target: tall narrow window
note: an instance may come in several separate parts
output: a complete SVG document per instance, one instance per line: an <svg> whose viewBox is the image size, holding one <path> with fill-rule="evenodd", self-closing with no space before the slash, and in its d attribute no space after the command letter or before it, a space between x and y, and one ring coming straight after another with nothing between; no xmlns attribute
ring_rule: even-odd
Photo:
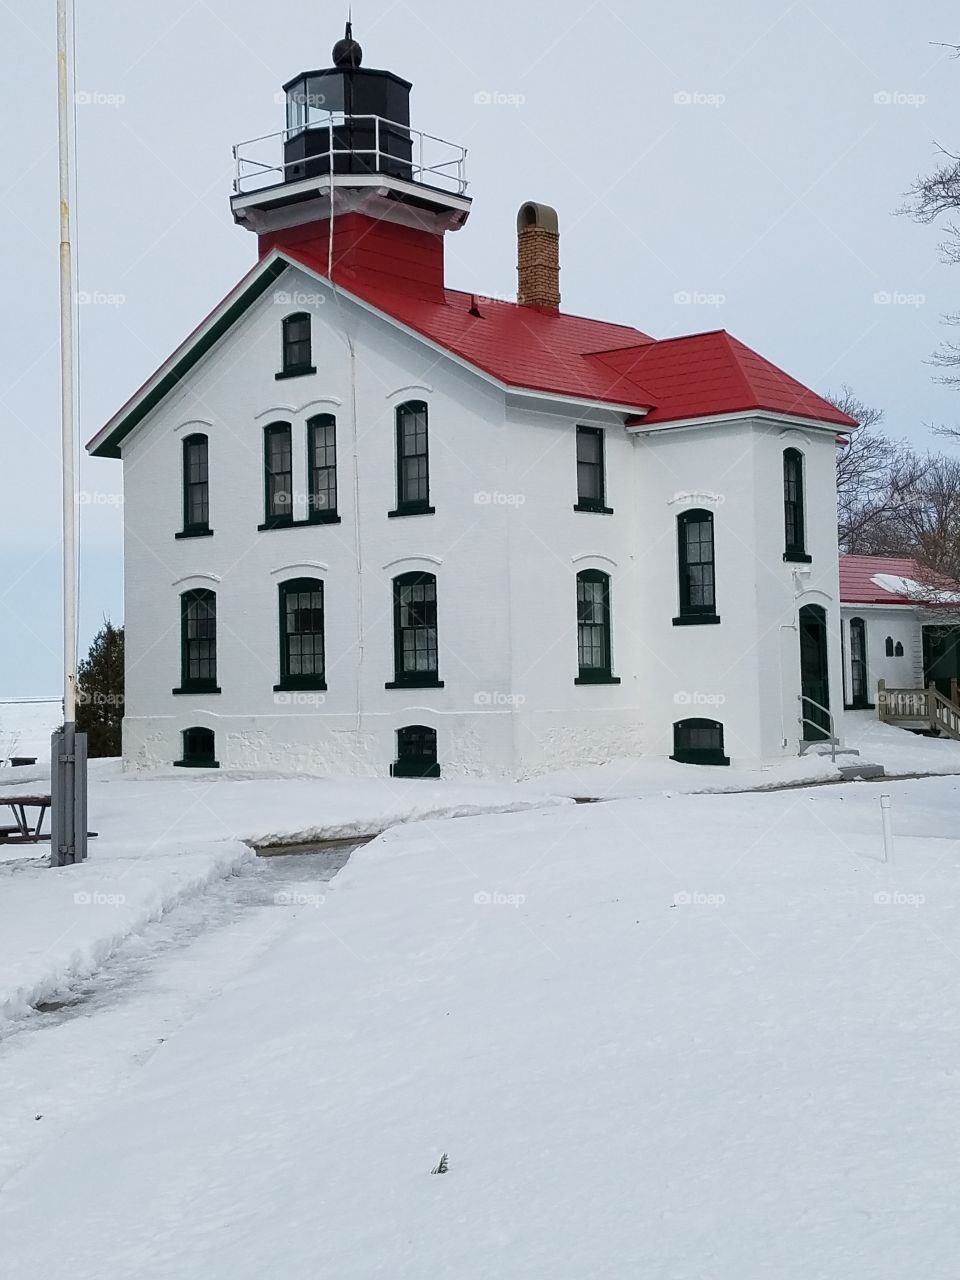
<svg viewBox="0 0 960 1280"><path fill-rule="evenodd" d="M200 692L221 692L217 686L216 595L212 590L199 589L185 592L181 595L181 684L175 693Z"/></svg>
<svg viewBox="0 0 960 1280"><path fill-rule="evenodd" d="M390 515L403 515L432 513L434 509L429 502L428 413L426 403L419 401L412 401L398 406L396 413L397 507Z"/></svg>
<svg viewBox="0 0 960 1280"><path fill-rule="evenodd" d="M424 573L409 573L394 579L395 680L386 687L416 686L425 687L443 687L438 675L437 607L436 579L433 575Z"/></svg>
<svg viewBox="0 0 960 1280"><path fill-rule="evenodd" d="M292 479L292 450L291 427L289 423L274 423L265 428L264 437L265 513L264 528L292 522L293 510Z"/></svg>
<svg viewBox="0 0 960 1280"><path fill-rule="evenodd" d="M885 656L892 657L895 655L895 646L892 636L887 636L885 642Z"/></svg>
<svg viewBox="0 0 960 1280"><path fill-rule="evenodd" d="M612 676L611 661L611 621L609 575L596 570L585 570L577 574L578 663L579 673L575 683L619 683L618 679Z"/></svg>
<svg viewBox="0 0 960 1280"><path fill-rule="evenodd" d="M208 443L207 435L194 434L184 438L182 450L183 527L179 536L202 536L210 533L209 522Z"/></svg>
<svg viewBox="0 0 960 1280"><path fill-rule="evenodd" d="M410 725L397 730L397 758L391 767L391 776L414 778L440 778L440 769L437 758L437 741L436 730L428 726Z"/></svg>
<svg viewBox="0 0 960 1280"><path fill-rule="evenodd" d="M574 509L595 512L610 513L611 509L605 505L605 475L604 434L601 428L578 426L576 438L577 450L577 502Z"/></svg>
<svg viewBox="0 0 960 1280"><path fill-rule="evenodd" d="M849 622L850 642L851 695L851 706L862 707L869 705L868 692L867 658L866 629L864 619L855 616Z"/></svg>
<svg viewBox="0 0 960 1280"><path fill-rule="evenodd" d="M308 313L297 313L284 317L282 324L282 371L276 375L277 378L292 377L316 372L312 364L311 318Z"/></svg>
<svg viewBox="0 0 960 1280"><path fill-rule="evenodd" d="M308 460L310 503L310 519L316 522L333 522L338 519L337 508L336 421L332 415L326 414L313 417L307 422L308 442Z"/></svg>
<svg viewBox="0 0 960 1280"><path fill-rule="evenodd" d="M784 560L809 562L811 557L806 554L805 541L804 500L804 463L803 456L797 449L789 448L783 454L784 512L785 545Z"/></svg>
<svg viewBox="0 0 960 1280"><path fill-rule="evenodd" d="M724 751L724 732L722 723L700 718L691 718L674 723L674 750L671 758L677 762L706 765L729 765L730 762Z"/></svg>
<svg viewBox="0 0 960 1280"><path fill-rule="evenodd" d="M714 520L712 512L698 509L683 512L678 518L679 617L674 618L674 625L693 623L717 623L715 591Z"/></svg>
<svg viewBox="0 0 960 1280"><path fill-rule="evenodd" d="M324 603L323 584L320 580L309 578L287 580L279 585L280 666L280 682L276 689L325 689Z"/></svg>

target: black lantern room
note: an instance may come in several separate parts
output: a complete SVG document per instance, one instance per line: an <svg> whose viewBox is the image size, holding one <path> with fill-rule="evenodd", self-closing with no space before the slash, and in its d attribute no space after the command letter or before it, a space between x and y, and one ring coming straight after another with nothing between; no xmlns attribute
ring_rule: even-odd
<svg viewBox="0 0 960 1280"><path fill-rule="evenodd" d="M353 38L350 22L346 24L345 37L334 46L332 68L302 73L284 85L287 115L284 151L286 183L328 174L379 173L412 180L412 151L409 100L411 84L388 71L361 68L362 49Z"/></svg>

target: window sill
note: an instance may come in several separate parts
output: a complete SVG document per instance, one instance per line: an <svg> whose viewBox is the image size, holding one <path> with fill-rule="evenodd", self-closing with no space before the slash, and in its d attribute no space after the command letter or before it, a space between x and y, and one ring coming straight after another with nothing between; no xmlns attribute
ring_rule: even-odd
<svg viewBox="0 0 960 1280"><path fill-rule="evenodd" d="M188 684L172 689L172 695L178 695L203 694L220 694L222 689L213 682L200 682L195 684Z"/></svg>
<svg viewBox="0 0 960 1280"><path fill-rule="evenodd" d="M681 751L671 755L670 759L679 763L695 765L710 765L729 766L731 760L720 752L706 750L702 751L690 750L692 751Z"/></svg>
<svg viewBox="0 0 960 1280"><path fill-rule="evenodd" d="M876 704L868 701L857 701L849 703L844 703L844 710L876 710Z"/></svg>
<svg viewBox="0 0 960 1280"><path fill-rule="evenodd" d="M292 368L288 370L283 370L275 374L275 380L282 380L296 377L312 375L316 373L316 366L303 366L305 367Z"/></svg>
<svg viewBox="0 0 960 1280"><path fill-rule="evenodd" d="M385 689L407 689L430 688L444 688L444 682L436 678L425 677L421 679L410 679L396 680L385 684Z"/></svg>
<svg viewBox="0 0 960 1280"><path fill-rule="evenodd" d="M587 502L579 502L573 505L573 511L594 513L597 514L613 514L613 508L604 505L594 504Z"/></svg>
<svg viewBox="0 0 960 1280"><path fill-rule="evenodd" d="M212 536L214 531L208 527L194 526L196 527L187 527L182 530L175 533L175 539L185 539L199 537Z"/></svg>
<svg viewBox="0 0 960 1280"><path fill-rule="evenodd" d="M605 673L591 674L582 674L574 679L574 685L609 684L617 685L621 683L621 679Z"/></svg>
<svg viewBox="0 0 960 1280"><path fill-rule="evenodd" d="M219 769L220 765L218 761L213 760L195 761L179 760L173 762L174 767L214 769Z"/></svg>
<svg viewBox="0 0 960 1280"><path fill-rule="evenodd" d="M423 503L414 503L412 504L402 504L387 513L389 518L431 514L435 514L435 508L429 504Z"/></svg>
<svg viewBox="0 0 960 1280"><path fill-rule="evenodd" d="M793 563L812 563L812 556L802 551L798 551L786 550L783 555L784 562Z"/></svg>
<svg viewBox="0 0 960 1280"><path fill-rule="evenodd" d="M715 625L721 622L720 616L712 613L706 613L702 614L682 614L673 618L672 622L674 626L704 625Z"/></svg>
<svg viewBox="0 0 960 1280"><path fill-rule="evenodd" d="M285 680L273 686L273 692L321 691L327 691L327 685L323 680L304 678L297 680Z"/></svg>
<svg viewBox="0 0 960 1280"><path fill-rule="evenodd" d="M312 516L302 520L296 520L292 517L280 516L269 518L257 526L258 531L267 531L280 529L301 528L321 524L335 524L341 522L341 518L335 513L325 513L318 516Z"/></svg>

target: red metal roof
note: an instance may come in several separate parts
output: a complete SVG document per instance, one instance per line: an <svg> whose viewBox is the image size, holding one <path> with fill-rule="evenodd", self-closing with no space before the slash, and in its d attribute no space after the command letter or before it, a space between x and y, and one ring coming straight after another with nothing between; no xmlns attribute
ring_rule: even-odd
<svg viewBox="0 0 960 1280"><path fill-rule="evenodd" d="M856 426L854 420L722 330L657 342L635 328L484 298L446 288L430 298L380 287L352 273L344 279L336 269L333 277L362 300L509 386L649 410L639 425L759 409L795 415L848 428ZM320 247L295 244L283 247L284 254L320 275L327 275L327 258Z"/></svg>
<svg viewBox="0 0 960 1280"><path fill-rule="evenodd" d="M655 407L638 425L642 426L718 414L760 409L799 416L850 428L856 424L847 415L723 330L719 330L654 342L647 346L597 354L594 359L641 383L650 390Z"/></svg>
<svg viewBox="0 0 960 1280"><path fill-rule="evenodd" d="M644 415L631 424L636 426L754 410L769 410L851 429L855 421L722 330L659 341L632 327L492 299L442 287L421 263L416 287L391 287L389 271L333 269L336 282L357 298L507 386L616 406ZM87 446L98 456L119 456L119 444L148 411L174 388L204 350L209 349L272 281L287 261L326 277L328 260L323 240L315 237L277 247L278 258L269 253L155 372Z"/></svg>
<svg viewBox="0 0 960 1280"><path fill-rule="evenodd" d="M903 605L915 605L917 600L899 592L887 590L871 580L878 575L887 575L919 583L925 580L924 572L916 560L910 558L852 555L840 555L840 597L842 603Z"/></svg>

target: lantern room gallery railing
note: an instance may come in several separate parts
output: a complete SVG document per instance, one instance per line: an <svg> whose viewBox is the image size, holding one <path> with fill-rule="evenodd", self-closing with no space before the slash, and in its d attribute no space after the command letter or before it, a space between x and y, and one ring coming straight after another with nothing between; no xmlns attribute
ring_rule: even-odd
<svg viewBox="0 0 960 1280"><path fill-rule="evenodd" d="M234 193L238 196L255 193L304 176L350 173L390 174L461 197L467 193L466 148L378 116L331 113L324 121L284 130L236 144L232 149L235 162ZM291 144L297 145L306 135L310 135L306 157L291 158Z"/></svg>

